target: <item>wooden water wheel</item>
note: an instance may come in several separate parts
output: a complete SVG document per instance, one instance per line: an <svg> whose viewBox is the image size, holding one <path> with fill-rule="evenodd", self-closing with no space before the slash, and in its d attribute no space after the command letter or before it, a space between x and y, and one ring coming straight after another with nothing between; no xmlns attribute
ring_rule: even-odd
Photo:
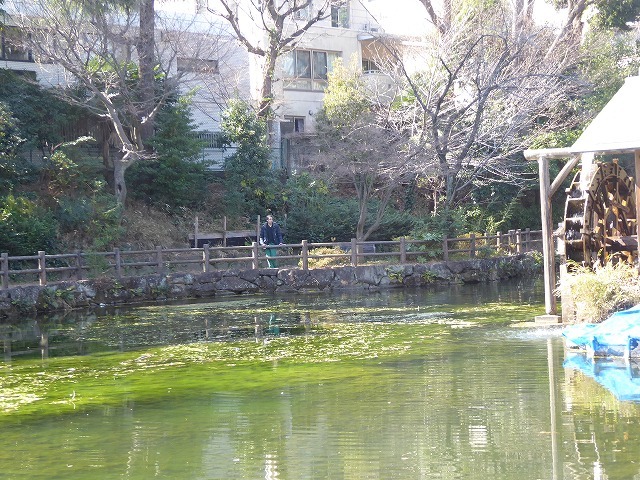
<svg viewBox="0 0 640 480"><path fill-rule="evenodd" d="M599 163L594 166L594 172L588 187L584 192L581 186L581 171L576 175L569 189L565 207L564 226L566 258L585 266L603 265L611 261L623 261L632 262L637 258L636 215L634 181L615 160L613 163Z"/></svg>

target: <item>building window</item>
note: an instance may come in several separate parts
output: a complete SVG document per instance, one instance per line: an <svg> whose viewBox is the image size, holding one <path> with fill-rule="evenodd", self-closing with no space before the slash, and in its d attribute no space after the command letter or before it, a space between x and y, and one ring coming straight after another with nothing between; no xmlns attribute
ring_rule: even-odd
<svg viewBox="0 0 640 480"><path fill-rule="evenodd" d="M302 20L306 21L310 19L311 17L311 13L312 5L311 3L305 7L295 11L293 16L295 20Z"/></svg>
<svg viewBox="0 0 640 480"><path fill-rule="evenodd" d="M345 4L341 6L331 6L331 23L332 27L349 28L349 15L348 4Z"/></svg>
<svg viewBox="0 0 640 480"><path fill-rule="evenodd" d="M285 121L281 125L281 134L298 133L304 133L305 129L305 117L291 116L285 116Z"/></svg>
<svg viewBox="0 0 640 480"><path fill-rule="evenodd" d="M24 48L22 45L22 33L17 27L4 26L1 32L0 58L5 60L18 61L34 62L32 51Z"/></svg>
<svg viewBox="0 0 640 480"><path fill-rule="evenodd" d="M198 132L196 135L197 139L203 142L203 148L223 149L227 144L225 140L225 135L221 132L209 132L206 131L202 132Z"/></svg>
<svg viewBox="0 0 640 480"><path fill-rule="evenodd" d="M321 91L325 89L327 84L327 75L332 70L332 66L336 59L341 57L338 52L332 52L309 50L293 50L283 57L284 84L284 88L290 89L307 90L316 90Z"/></svg>
<svg viewBox="0 0 640 480"><path fill-rule="evenodd" d="M177 68L178 72L202 73L215 74L219 73L218 60L209 60L186 57L177 57Z"/></svg>
<svg viewBox="0 0 640 480"><path fill-rule="evenodd" d="M375 73L380 72L380 69L373 60L363 59L362 62L362 68L364 73Z"/></svg>

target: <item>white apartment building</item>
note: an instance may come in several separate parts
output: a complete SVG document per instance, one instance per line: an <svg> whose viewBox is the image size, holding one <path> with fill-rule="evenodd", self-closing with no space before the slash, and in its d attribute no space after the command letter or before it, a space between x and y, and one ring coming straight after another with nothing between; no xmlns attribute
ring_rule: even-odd
<svg viewBox="0 0 640 480"><path fill-rule="evenodd" d="M294 50L279 58L274 81L275 109L274 135L272 141L274 148L274 166L293 168L299 163L300 150L296 151L296 140L314 132L314 115L322 107L323 91L327 84L327 75L336 59L341 58L346 65L352 62L362 66L363 74L378 91L391 89L391 82L378 70L379 38L387 35L381 21L375 15L375 4L388 0L350 0L346 5L332 8L329 16L315 24L302 36ZM215 14L218 0L156 0L156 15L170 21L158 22L156 26L159 43L173 35L171 29L188 29L187 36L182 31L180 41L172 43L176 52L172 69L183 76L180 88L183 93L193 91L193 118L207 144L202 157L214 161L217 169L222 169L224 158L234 150L221 150L219 143L220 119L228 98L238 97L254 102L258 100L262 74L262 57L250 54L237 40L224 20ZM69 81L65 71L55 65L37 63L31 52L23 49L16 40L21 33L11 26L10 15L7 22L10 27L3 29L0 47L0 68L6 68L32 76L45 86L55 86ZM257 23L247 22L247 36L257 41L266 40L266 34ZM238 0L238 9L249 9L251 0ZM5 9L11 13L10 6L21 5L15 0L5 3ZM303 11L292 21L305 21Z"/></svg>

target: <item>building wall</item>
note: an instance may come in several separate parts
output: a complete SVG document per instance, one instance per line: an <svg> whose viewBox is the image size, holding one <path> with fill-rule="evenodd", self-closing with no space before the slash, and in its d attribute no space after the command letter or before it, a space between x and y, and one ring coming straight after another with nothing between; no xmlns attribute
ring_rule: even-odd
<svg viewBox="0 0 640 480"><path fill-rule="evenodd" d="M224 21L204 7L215 7L216 2L212 0L156 0L156 9L162 20L157 23L160 38L172 28L190 30L171 48L176 48L177 60L195 58L218 66L214 69L193 70L186 75L179 89L182 94L192 93L193 121L206 138L212 138L221 130L220 121L228 100L237 97L254 102L259 99L263 73L263 58L248 53L235 37ZM363 57L363 47L367 57L371 55L372 35L382 33L383 29L369 12L366 4L373 5L370 0L351 0L348 10L348 25L333 26L331 17L323 20L309 29L298 45L298 49L337 53L346 65L353 61L360 67ZM276 118L273 145L278 148L282 139L282 133L294 132L294 125L304 125L304 133L314 133L314 116L322 106L323 92L319 90L306 90L289 88L285 84L282 58L280 59L274 85ZM39 82L45 87L71 83L72 78L66 76L63 69L54 65L41 65L31 62L0 60L0 67L34 71ZM221 169L224 159L232 153L215 147L213 143L202 151L202 158L217 161L217 169ZM266 34L258 25L244 17L243 23L247 36L253 41L266 41ZM378 75L368 76L374 88L378 89L386 80ZM278 154L274 152L274 166L279 164ZM177 73L178 64L174 64L172 73ZM240 4L251 0L239 0Z"/></svg>
<svg viewBox="0 0 640 480"><path fill-rule="evenodd" d="M332 18L327 18L312 26L299 43L296 49L332 52L338 52L344 65L348 65L353 61L359 68L362 61L362 38L372 31L377 32L382 32L382 28L363 5L360 0L350 1L348 17L349 19L348 28L336 27L332 26ZM276 115L279 120L286 121L287 117L295 117L304 118L304 133L311 133L315 130L313 117L322 106L323 92L315 90L299 90L286 87L283 81L278 81L275 86L276 95L279 100L276 106ZM284 79L283 63L281 58L277 78Z"/></svg>

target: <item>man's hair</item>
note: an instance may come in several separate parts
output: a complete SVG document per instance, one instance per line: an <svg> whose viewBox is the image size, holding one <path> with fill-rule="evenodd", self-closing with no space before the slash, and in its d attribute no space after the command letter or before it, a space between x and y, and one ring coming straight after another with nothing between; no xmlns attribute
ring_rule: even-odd
<svg viewBox="0 0 640 480"><path fill-rule="evenodd" d="M272 219L273 221L273 216L271 215L267 215L266 218L267 220Z"/></svg>

